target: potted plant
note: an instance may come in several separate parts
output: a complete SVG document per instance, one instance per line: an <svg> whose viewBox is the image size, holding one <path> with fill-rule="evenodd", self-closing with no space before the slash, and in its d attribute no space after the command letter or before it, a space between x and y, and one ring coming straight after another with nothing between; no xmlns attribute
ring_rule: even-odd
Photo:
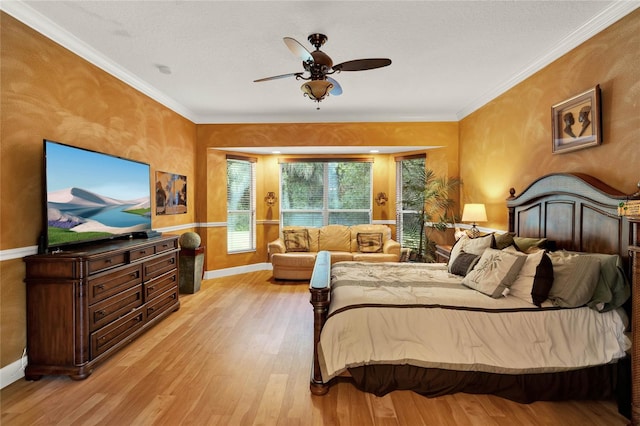
<svg viewBox="0 0 640 426"><path fill-rule="evenodd" d="M415 236L414 243L410 260L422 262L431 262L435 261L436 244L432 237L433 232L443 232L450 226L455 224L458 219L454 213L455 201L449 196L462 184L458 178L436 176L433 170L422 168L418 168L413 171L413 178L403 183L403 209L414 211L408 224L408 232Z"/></svg>

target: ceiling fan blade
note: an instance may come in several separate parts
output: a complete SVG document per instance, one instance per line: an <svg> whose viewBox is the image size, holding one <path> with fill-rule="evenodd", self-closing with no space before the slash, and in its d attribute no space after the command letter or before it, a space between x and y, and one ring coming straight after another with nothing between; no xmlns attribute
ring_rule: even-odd
<svg viewBox="0 0 640 426"><path fill-rule="evenodd" d="M358 71L379 68L387 66L391 64L391 60L384 58L377 58L373 59L362 59L347 61L333 66L333 69L337 71Z"/></svg>
<svg viewBox="0 0 640 426"><path fill-rule="evenodd" d="M260 79L254 80L254 82L260 82L273 80L291 77L302 75L304 73L297 72L299 73L291 73L274 76L264 78Z"/></svg>
<svg viewBox="0 0 640 426"><path fill-rule="evenodd" d="M328 81L333 85L333 89L329 92L331 94L329 95L337 96L341 95L343 93L342 88L338 82L334 79L330 77L326 77L327 81Z"/></svg>
<svg viewBox="0 0 640 426"><path fill-rule="evenodd" d="M284 37L283 39L285 43L291 52L298 57L304 62L313 62L313 57L309 51L301 44L296 40L290 37Z"/></svg>

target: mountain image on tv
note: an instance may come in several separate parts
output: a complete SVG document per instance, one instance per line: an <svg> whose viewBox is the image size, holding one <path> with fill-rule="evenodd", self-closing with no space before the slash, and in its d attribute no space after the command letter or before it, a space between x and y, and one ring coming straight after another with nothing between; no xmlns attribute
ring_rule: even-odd
<svg viewBox="0 0 640 426"><path fill-rule="evenodd" d="M150 228L151 214L150 197L145 197L133 200L119 200L97 194L81 188L74 187L47 193L47 199L48 233L49 245L54 245L99 238L145 230Z"/></svg>

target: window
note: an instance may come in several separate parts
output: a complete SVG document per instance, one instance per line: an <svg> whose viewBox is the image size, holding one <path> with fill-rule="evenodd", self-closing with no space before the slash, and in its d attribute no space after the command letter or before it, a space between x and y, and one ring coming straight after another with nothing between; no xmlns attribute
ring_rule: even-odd
<svg viewBox="0 0 640 426"><path fill-rule="evenodd" d="M422 229L420 222L420 210L424 207L418 204L423 199L414 195L414 188L423 186L425 184L420 185L419 180L424 181L426 162L426 156L423 154L418 156L400 157L396 158L396 239L404 247L415 248L419 246L421 241L420 236Z"/></svg>
<svg viewBox="0 0 640 426"><path fill-rule="evenodd" d="M229 253L255 250L256 246L255 215L255 159L234 157L228 156L227 161L227 249Z"/></svg>
<svg viewBox="0 0 640 426"><path fill-rule="evenodd" d="M372 208L372 159L354 159L314 161L308 160L287 160L280 164L281 226L297 225L318 227L330 224L352 225L371 222Z"/></svg>

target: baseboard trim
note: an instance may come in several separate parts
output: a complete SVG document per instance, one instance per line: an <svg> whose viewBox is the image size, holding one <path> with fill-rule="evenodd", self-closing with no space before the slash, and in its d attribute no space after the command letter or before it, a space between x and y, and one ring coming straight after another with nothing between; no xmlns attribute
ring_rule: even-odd
<svg viewBox="0 0 640 426"><path fill-rule="evenodd" d="M0 389L5 387L25 377L24 370L24 366L26 365L26 361L24 364L22 359L18 359L12 363L0 369Z"/></svg>
<svg viewBox="0 0 640 426"><path fill-rule="evenodd" d="M204 279L211 279L235 275L252 272L268 270L272 270L272 264L264 262L266 263L260 263L228 268L223 269L206 271L204 275Z"/></svg>

